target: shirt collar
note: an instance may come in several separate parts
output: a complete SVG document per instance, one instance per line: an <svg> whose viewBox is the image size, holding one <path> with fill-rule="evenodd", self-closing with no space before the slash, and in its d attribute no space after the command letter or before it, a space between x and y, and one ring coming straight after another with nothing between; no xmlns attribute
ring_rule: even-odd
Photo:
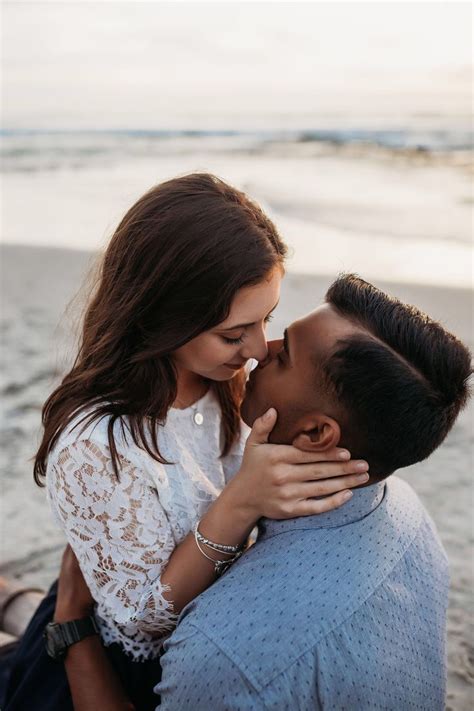
<svg viewBox="0 0 474 711"><path fill-rule="evenodd" d="M367 487L353 491L353 497L341 507L326 513L283 520L278 520L263 518L258 522L259 538L266 538L295 529L313 529L341 527L363 519L377 508L383 500L385 493L385 480Z"/></svg>

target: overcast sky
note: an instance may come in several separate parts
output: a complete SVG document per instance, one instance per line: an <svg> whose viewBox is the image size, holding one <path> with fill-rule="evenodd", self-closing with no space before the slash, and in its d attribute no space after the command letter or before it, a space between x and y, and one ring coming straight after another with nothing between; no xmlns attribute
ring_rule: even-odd
<svg viewBox="0 0 474 711"><path fill-rule="evenodd" d="M386 3L382 2L324 3L212 3L112 2L20 2L3 2L3 123L5 127L82 128L177 128L305 126L321 122L332 116L350 123L413 116L467 117L470 110L471 3Z"/></svg>

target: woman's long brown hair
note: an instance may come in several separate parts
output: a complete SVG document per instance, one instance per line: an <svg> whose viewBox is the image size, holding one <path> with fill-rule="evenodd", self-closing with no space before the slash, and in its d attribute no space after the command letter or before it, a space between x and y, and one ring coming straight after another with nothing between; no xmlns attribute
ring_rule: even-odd
<svg viewBox="0 0 474 711"><path fill-rule="evenodd" d="M246 195L210 174L192 174L170 180L151 189L128 211L117 228L103 257L98 285L85 314L78 354L71 369L45 403L42 413L44 432L34 463L34 479L41 487L46 471L48 455L71 420L83 411L86 424L108 415L108 439L114 471L119 475L119 462L113 428L119 421L122 433L130 432L134 442L158 462L166 463L158 447L158 425L163 424L177 393L177 377L171 355L177 348L226 319L236 292L241 288L259 283L284 260L286 248L272 222ZM224 438L222 455L228 452L239 432L239 411L244 385L243 374L231 380L212 384L221 406Z"/></svg>

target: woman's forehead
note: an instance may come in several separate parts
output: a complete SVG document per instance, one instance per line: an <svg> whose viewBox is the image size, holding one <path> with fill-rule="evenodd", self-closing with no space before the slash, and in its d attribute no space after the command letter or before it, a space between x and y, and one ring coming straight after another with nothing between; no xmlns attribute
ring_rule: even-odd
<svg viewBox="0 0 474 711"><path fill-rule="evenodd" d="M256 285L245 287L239 290L234 297L229 315L219 326L219 328L229 328L232 326L251 324L261 320L271 312L276 306L279 300L281 276L280 272L275 272L269 280L265 280Z"/></svg>

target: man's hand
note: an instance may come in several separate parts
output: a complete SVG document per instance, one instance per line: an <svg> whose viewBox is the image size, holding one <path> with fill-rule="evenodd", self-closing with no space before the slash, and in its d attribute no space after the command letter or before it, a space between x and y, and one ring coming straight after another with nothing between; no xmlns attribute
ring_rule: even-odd
<svg viewBox="0 0 474 711"><path fill-rule="evenodd" d="M69 544L63 554L58 586L58 592L54 620L56 622L64 622L89 616L93 612L94 606L94 601L86 584L78 563L76 558Z"/></svg>

